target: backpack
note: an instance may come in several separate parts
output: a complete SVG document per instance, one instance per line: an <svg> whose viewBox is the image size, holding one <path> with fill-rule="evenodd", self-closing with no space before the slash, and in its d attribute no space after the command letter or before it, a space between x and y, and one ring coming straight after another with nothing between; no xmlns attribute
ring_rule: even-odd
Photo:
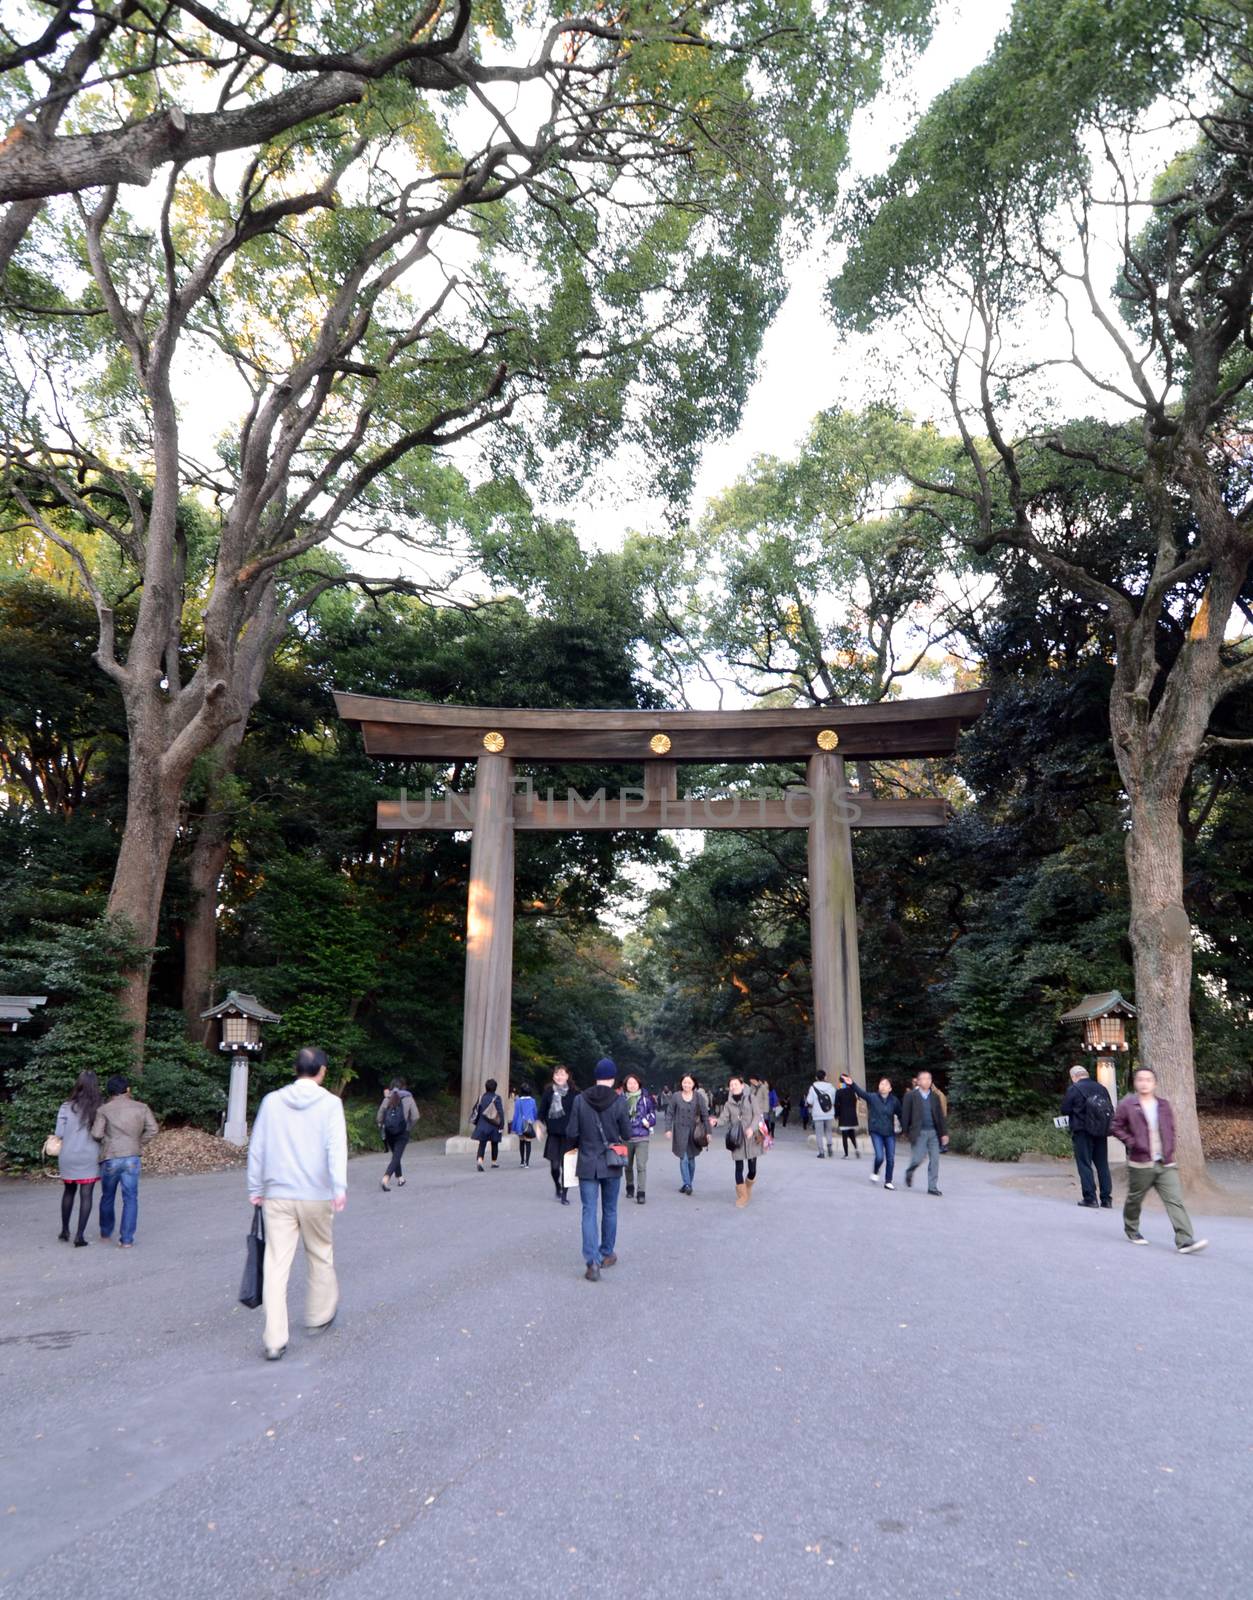
<svg viewBox="0 0 1253 1600"><path fill-rule="evenodd" d="M397 1099L395 1103L389 1104L385 1110L383 1120L383 1128L385 1133L394 1136L399 1136L407 1130L407 1118L403 1100Z"/></svg>
<svg viewBox="0 0 1253 1600"><path fill-rule="evenodd" d="M1085 1096L1077 1118L1072 1118L1072 1125L1077 1124L1081 1130L1095 1137L1108 1137L1114 1116L1114 1108L1108 1092L1103 1085L1094 1082L1089 1094Z"/></svg>
<svg viewBox="0 0 1253 1600"><path fill-rule="evenodd" d="M830 1093L821 1085L815 1084L814 1088L818 1105L823 1115L831 1115L833 1108L833 1100Z"/></svg>

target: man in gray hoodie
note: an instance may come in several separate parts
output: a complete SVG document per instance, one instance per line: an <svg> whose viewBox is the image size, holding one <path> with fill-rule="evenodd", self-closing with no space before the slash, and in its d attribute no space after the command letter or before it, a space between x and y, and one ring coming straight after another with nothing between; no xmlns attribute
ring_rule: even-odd
<svg viewBox="0 0 1253 1600"><path fill-rule="evenodd" d="M297 1055L295 1082L262 1098L248 1146L247 1178L252 1203L263 1207L266 1241L263 1284L265 1359L278 1361L285 1352L288 1340L287 1285L298 1241L304 1246L307 1265L306 1325L311 1332L327 1328L335 1320L339 1288L333 1266L332 1215L345 1209L347 1180L347 1135L342 1101L323 1087L328 1062L324 1051L306 1048Z"/></svg>

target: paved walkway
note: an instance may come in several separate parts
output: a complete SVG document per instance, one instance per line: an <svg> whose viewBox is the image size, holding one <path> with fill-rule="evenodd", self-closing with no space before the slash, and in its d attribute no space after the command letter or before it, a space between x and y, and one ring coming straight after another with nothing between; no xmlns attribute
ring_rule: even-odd
<svg viewBox="0 0 1253 1600"><path fill-rule="evenodd" d="M766 1161L752 1207L737 1213L724 1151L702 1157L693 1200L677 1194L677 1164L659 1142L647 1207L624 1207L620 1264L595 1286L581 1280L577 1208L557 1208L543 1167L476 1176L471 1162L420 1149L405 1191L379 1192L380 1157L353 1162L349 1208L336 1225L343 1302L337 1327L312 1341L297 1331L283 1363L260 1360L260 1315L234 1303L249 1212L240 1175L144 1181L138 1248L73 1250L56 1242L55 1186L0 1185L0 1596L161 1600L372 1600L385 1595L629 1596L633 1600L760 1595L896 1600L1249 1596L1253 1559L1248 1337L1253 1299L1253 1222L1207 1219L1208 1254L1177 1258L1160 1209L1145 1212L1153 1249L1128 1248L1116 1213L1091 1213L1001 1188L997 1169L946 1157L943 1199L870 1185L868 1160L818 1164L793 1132Z"/></svg>

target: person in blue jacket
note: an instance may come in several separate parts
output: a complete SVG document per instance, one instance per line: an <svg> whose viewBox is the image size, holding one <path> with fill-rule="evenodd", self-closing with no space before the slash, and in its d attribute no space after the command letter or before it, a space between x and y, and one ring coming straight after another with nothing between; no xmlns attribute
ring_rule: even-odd
<svg viewBox="0 0 1253 1600"><path fill-rule="evenodd" d="M515 1096L511 1130L517 1137L519 1142L520 1166L529 1168L532 1147L536 1133L537 1105L529 1085L522 1084Z"/></svg>
<svg viewBox="0 0 1253 1600"><path fill-rule="evenodd" d="M634 1073L628 1073L623 1080L622 1091L626 1099L630 1121L630 1136L628 1142L628 1160L626 1170L626 1198L635 1198L637 1204L645 1205L645 1186L651 1135L657 1120L657 1103Z"/></svg>
<svg viewBox="0 0 1253 1600"><path fill-rule="evenodd" d="M885 1077L879 1080L877 1092L872 1095L850 1079L858 1097L866 1102L868 1110L868 1125L875 1159L870 1181L877 1183L881 1167L885 1167L885 1190L894 1190L893 1175L897 1126L901 1112L901 1101L894 1091L890 1080Z"/></svg>

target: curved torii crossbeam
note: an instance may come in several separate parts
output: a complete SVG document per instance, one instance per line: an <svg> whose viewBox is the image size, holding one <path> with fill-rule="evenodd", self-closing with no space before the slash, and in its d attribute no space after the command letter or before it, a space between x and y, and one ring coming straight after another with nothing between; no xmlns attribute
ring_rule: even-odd
<svg viewBox="0 0 1253 1600"><path fill-rule="evenodd" d="M832 1078L845 1071L865 1080L851 837L852 828L943 826L949 815L943 799L874 799L862 764L877 760L954 755L960 734L987 706L986 691L970 692L871 705L710 711L513 709L454 706L336 692L340 717L360 729L369 755L440 763L473 760L479 765L472 793L378 802L380 829L472 831L467 929L461 1108L465 1123L488 1076L508 1093L514 893L514 835L517 830L619 831L632 829L807 828L816 1062ZM677 768L682 763L777 763L807 761L807 782L778 796L736 795L715 799L678 795ZM514 780L515 762L540 765L618 762L644 768L644 785L611 795L537 794L531 779ZM855 788L847 783L845 759L857 762L863 778Z"/></svg>

